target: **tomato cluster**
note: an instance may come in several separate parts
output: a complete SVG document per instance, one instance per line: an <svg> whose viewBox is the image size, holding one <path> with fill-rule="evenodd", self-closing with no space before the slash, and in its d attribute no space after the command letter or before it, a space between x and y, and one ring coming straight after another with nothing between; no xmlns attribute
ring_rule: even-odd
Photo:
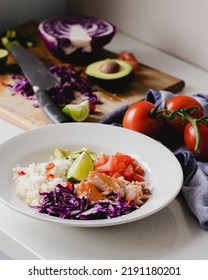
<svg viewBox="0 0 208 280"><path fill-rule="evenodd" d="M199 158L204 160L208 160L208 116L204 114L204 109L198 101L192 97L185 95L176 95L168 100L164 106L164 108L160 110L148 101L138 101L129 107L124 116L122 126L129 129L142 133L156 139L159 139L167 144L180 144L184 143L189 150Z"/></svg>

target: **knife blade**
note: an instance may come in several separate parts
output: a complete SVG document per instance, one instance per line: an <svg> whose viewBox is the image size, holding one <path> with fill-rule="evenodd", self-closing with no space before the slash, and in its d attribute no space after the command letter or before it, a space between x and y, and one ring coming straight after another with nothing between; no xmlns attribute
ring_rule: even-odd
<svg viewBox="0 0 208 280"><path fill-rule="evenodd" d="M59 83L55 76L51 73L43 62L36 56L29 51L24 48L20 45L16 44L11 44L9 48L10 51L13 56L31 85L37 98L41 108L48 118L54 123L61 123L69 121L68 117L64 115L49 95L47 91L55 87Z"/></svg>

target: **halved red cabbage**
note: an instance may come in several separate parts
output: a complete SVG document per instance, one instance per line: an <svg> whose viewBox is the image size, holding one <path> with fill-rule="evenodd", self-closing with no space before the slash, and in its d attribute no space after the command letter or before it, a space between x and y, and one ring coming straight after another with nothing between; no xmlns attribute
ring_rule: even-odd
<svg viewBox="0 0 208 280"><path fill-rule="evenodd" d="M68 61L70 57L78 53L87 54L94 52L100 49L104 46L111 41L116 32L116 27L112 24L104 20L92 17L82 16L66 16L64 17L57 17L49 19L42 21L39 25L39 29L40 33L45 41L46 45L53 55L64 61Z"/></svg>
<svg viewBox="0 0 208 280"><path fill-rule="evenodd" d="M127 214L139 208L139 205L130 204L123 198L119 198L119 193L114 200L107 199L96 202L89 202L89 196L85 197L79 198L74 195L73 189L68 189L59 184L55 189L49 192L44 192L40 194L43 195L42 205L38 206L31 206L40 211L38 212L65 219L90 220L102 219L106 219L113 218Z"/></svg>

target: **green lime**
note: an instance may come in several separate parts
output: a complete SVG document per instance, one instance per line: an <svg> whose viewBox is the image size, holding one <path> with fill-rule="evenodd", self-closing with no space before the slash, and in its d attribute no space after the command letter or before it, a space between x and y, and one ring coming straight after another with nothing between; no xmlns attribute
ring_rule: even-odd
<svg viewBox="0 0 208 280"><path fill-rule="evenodd" d="M84 180L88 177L89 172L94 170L94 166L93 161L89 154L85 151L84 152L80 154L72 164L68 171L67 175L67 179L72 182L77 182Z"/></svg>
<svg viewBox="0 0 208 280"><path fill-rule="evenodd" d="M75 120L75 121L80 122L84 121L89 115L90 111L90 105L89 100L86 100L78 104L69 104L65 106L62 110L62 112L71 117Z"/></svg>
<svg viewBox="0 0 208 280"><path fill-rule="evenodd" d="M8 51L4 49L0 49L0 64L2 67L5 63L6 64L7 59L8 55Z"/></svg>

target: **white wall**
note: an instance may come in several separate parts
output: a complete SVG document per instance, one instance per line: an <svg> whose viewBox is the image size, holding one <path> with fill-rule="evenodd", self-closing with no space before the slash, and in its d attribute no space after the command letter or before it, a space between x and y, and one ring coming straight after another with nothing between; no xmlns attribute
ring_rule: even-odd
<svg viewBox="0 0 208 280"><path fill-rule="evenodd" d="M51 16L62 15L66 13L66 4L67 0L12 0L0 0L0 31L5 29L30 20L40 20Z"/></svg>
<svg viewBox="0 0 208 280"><path fill-rule="evenodd" d="M99 0L68 0L68 13L92 15L106 19L115 24L120 30L149 44L163 50L187 61L204 69L208 70L208 0L107 0L103 1Z"/></svg>

